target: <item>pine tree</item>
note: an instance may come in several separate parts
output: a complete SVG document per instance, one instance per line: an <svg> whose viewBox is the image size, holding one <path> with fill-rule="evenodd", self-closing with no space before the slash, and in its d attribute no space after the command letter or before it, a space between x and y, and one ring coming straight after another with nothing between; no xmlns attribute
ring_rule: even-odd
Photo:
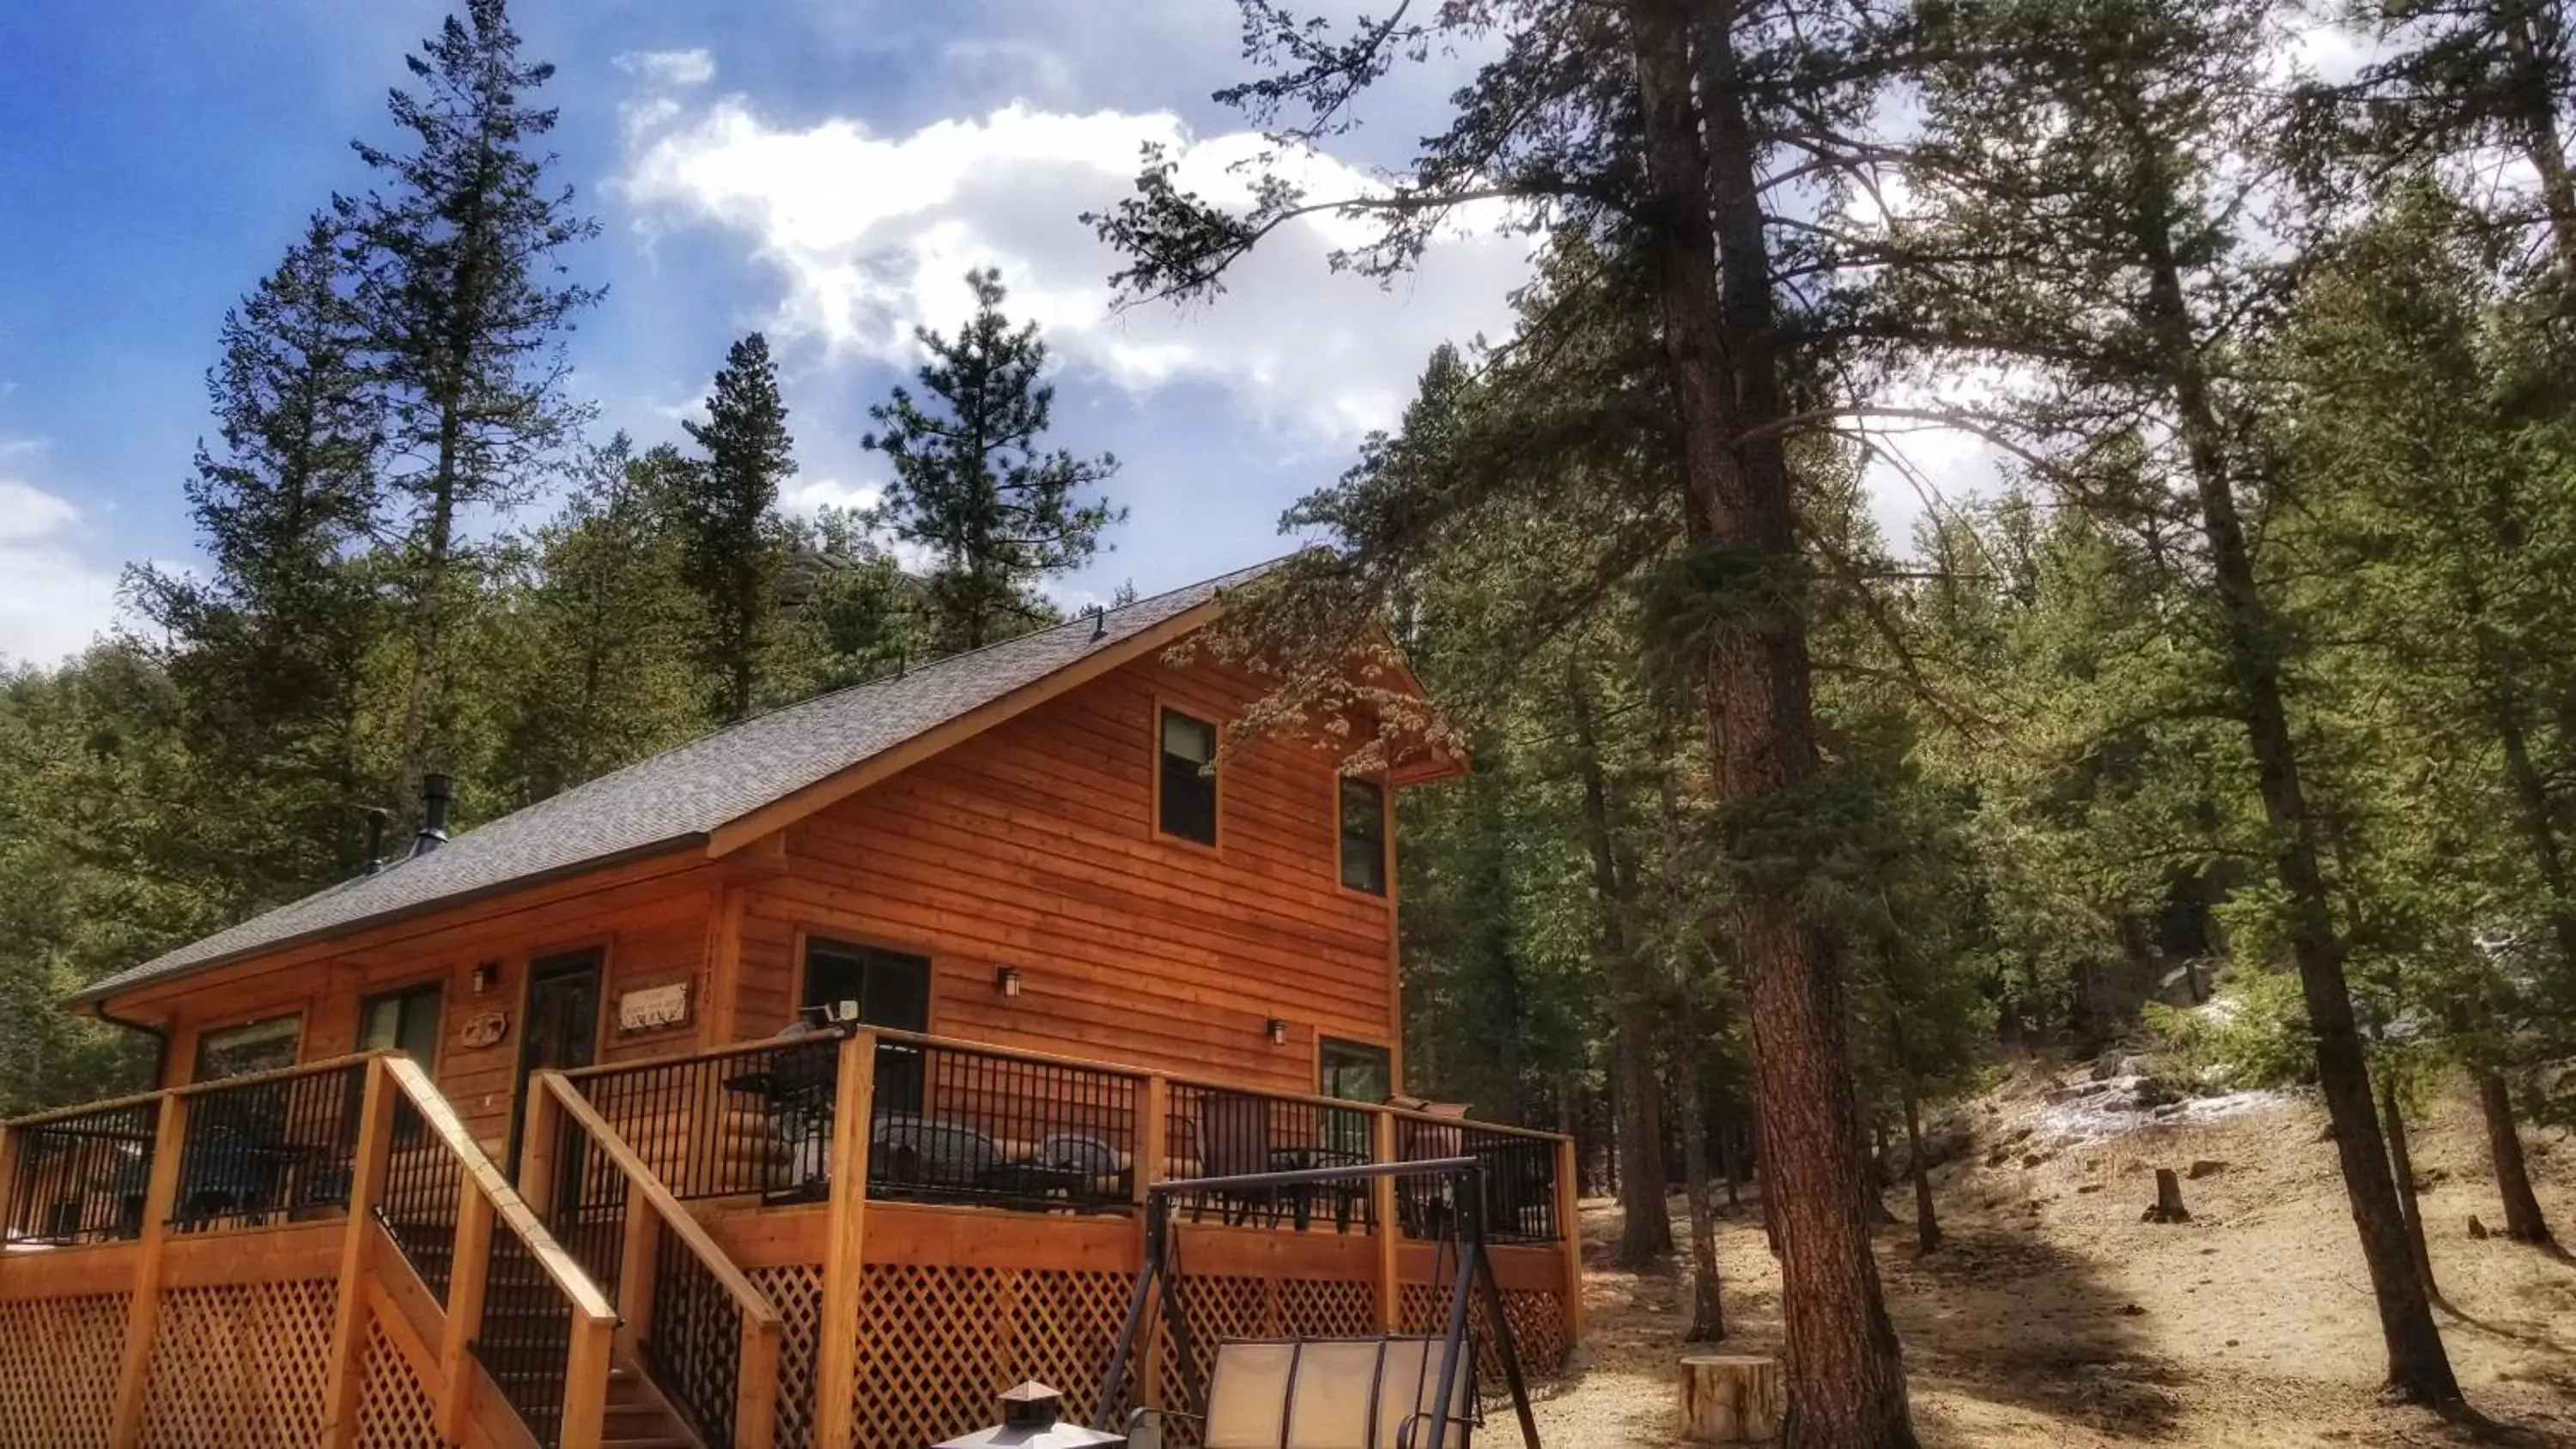
<svg viewBox="0 0 2576 1449"><path fill-rule="evenodd" d="M721 722L738 722L752 712L763 656L772 643L786 534L775 510L782 483L795 472L792 443L766 338L755 331L732 345L706 404L708 421L683 424L703 453L683 475L677 510L685 538L684 577L701 598L705 627L704 668L714 680L714 713Z"/></svg>
<svg viewBox="0 0 2576 1449"><path fill-rule="evenodd" d="M223 320L220 361L207 377L218 442L200 445L186 494L213 571L203 578L141 565L127 572L127 595L162 634L156 653L179 693L192 750L210 781L220 781L240 818L231 854L246 900L272 903L316 887L355 866L361 788L357 735L363 659L378 626L374 592L361 560L379 503L375 461L383 420L364 381L359 335L345 294L337 228L317 217L279 266Z"/></svg>
<svg viewBox="0 0 2576 1449"><path fill-rule="evenodd" d="M550 189L546 173L553 157L529 149L556 126L556 111L532 105L528 96L553 78L553 65L523 61L502 0L468 0L406 63L419 89L392 93L389 112L406 139L400 150L354 143L380 188L336 203L359 274L355 300L368 339L372 379L386 413L390 484L409 509L400 568L410 636L398 750L401 796L407 799L449 729L452 639L486 565L459 530L465 510L524 498L585 414L563 396L562 342L574 316L600 294L560 279L563 252L598 229L573 210L571 188Z"/></svg>
<svg viewBox="0 0 2576 1449"><path fill-rule="evenodd" d="M1044 579L1080 567L1097 553L1103 531L1126 515L1089 493L1117 471L1114 456L1077 460L1069 451L1040 452L1039 441L1050 425L1054 388L1041 380L1048 353L1033 323L1013 329L1000 308L1007 295L996 271L969 272L977 309L953 341L923 327L915 335L931 359L916 374L928 407L902 386L869 411L880 427L863 438L864 447L885 453L895 473L882 509L897 538L929 548L937 562L928 589L942 649L972 649L1022 631L1053 616L1035 589Z"/></svg>
<svg viewBox="0 0 2576 1449"><path fill-rule="evenodd" d="M499 613L502 636L516 646L505 654L504 744L488 791L504 809L530 803L687 739L702 729L695 651L705 632L692 591L682 579L683 529L673 521L674 502L696 470L668 446L637 456L623 433L586 453L576 472L576 489L526 552L528 578Z"/></svg>
<svg viewBox="0 0 2576 1449"><path fill-rule="evenodd" d="M2460 1392L2406 1246L2404 1224L2373 1099L2309 776L2314 767L2291 715L2296 633L2251 545L2278 477L2258 427L2267 398L2232 365L2247 355L2281 274L2250 257L2221 157L2264 157L2276 114L2259 67L2274 9L2266 0L2015 0L1946 13L1949 64L1932 72L1926 94L1930 143L1944 163L1928 186L1924 246L1962 261L1907 297L1945 337L1981 339L1994 354L2049 362L2053 393L2035 400L2027 419L2042 450L2054 450L2060 484L2081 489L2094 462L2136 448L2157 491L2118 500L2194 521L2204 587L2194 628L2216 643L2226 710L2241 729L2268 829L2265 845L2283 907L2278 932L2298 975L2345 1183L2379 1310L2391 1389L2419 1402L2455 1402Z"/></svg>
<svg viewBox="0 0 2576 1449"><path fill-rule="evenodd" d="M1280 143L1242 209L1185 192L1170 156L1150 155L1135 194L1093 222L1128 262L1116 280L1131 297L1206 297L1249 250L1305 217L1328 213L1375 228L1334 262L1383 276L1411 264L1460 206L1508 199L1558 229L1570 266L1592 262L1654 326L1654 389L1620 396L1619 428L1588 420L1602 455L1622 441L1652 456L1677 494L1663 540L1688 545L1683 555L1626 554L1662 564L1647 632L1690 677L1683 694L1702 704L1731 875L1729 932L1743 957L1769 1193L1781 1216L1793 1449L1899 1449L1914 1444L1900 1354L1871 1253L1840 944L1830 924L1804 909L1811 881L1838 868L1841 787L1818 750L1806 616L1810 560L1802 554L1789 442L1810 414L1802 394L1826 369L1793 311L1827 264L1810 229L1783 218L1840 209L1839 189L1872 164L1873 145L1850 143L1893 69L1880 52L1876 11L1832 4L1692 5L1682 0L1522 0L1342 26L1302 19L1269 0L1244 0L1246 51L1264 72L1225 93ZM1310 196L1283 161L1298 146L1347 129L1367 85L1469 31L1496 55L1456 97L1456 118L1390 186L1361 195ZM1354 594L1383 589L1405 566L1404 549L1357 545L1336 580ZM1408 535L1430 528L1439 505L1416 494L1399 524ZM1547 313L1518 342L1542 354L1565 339ZM1313 641L1315 659L1346 657L1357 630Z"/></svg>

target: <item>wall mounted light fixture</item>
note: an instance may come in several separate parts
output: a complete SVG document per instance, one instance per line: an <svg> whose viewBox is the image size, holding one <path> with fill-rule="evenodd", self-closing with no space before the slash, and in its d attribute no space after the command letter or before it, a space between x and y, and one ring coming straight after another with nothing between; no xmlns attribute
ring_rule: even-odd
<svg viewBox="0 0 2576 1449"><path fill-rule="evenodd" d="M1006 998L1015 999L1021 996L1023 987L1022 974L1017 966L1003 965L998 968L996 974L996 986L1000 994Z"/></svg>
<svg viewBox="0 0 2576 1449"><path fill-rule="evenodd" d="M471 974L471 988L474 994L479 995L485 994L496 984L499 972L499 963L488 961L475 966Z"/></svg>
<svg viewBox="0 0 2576 1449"><path fill-rule="evenodd" d="M1266 1023L1266 1034L1270 1043L1275 1046L1284 1046L1287 1041L1288 1030L1286 1021L1273 1017Z"/></svg>

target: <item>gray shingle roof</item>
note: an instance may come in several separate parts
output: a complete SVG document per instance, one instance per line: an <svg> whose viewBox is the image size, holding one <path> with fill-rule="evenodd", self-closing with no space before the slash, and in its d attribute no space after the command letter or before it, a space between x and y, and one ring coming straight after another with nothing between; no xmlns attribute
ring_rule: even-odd
<svg viewBox="0 0 2576 1449"><path fill-rule="evenodd" d="M1081 619L773 711L624 768L461 834L431 854L403 860L376 874L342 882L96 982L71 999L84 1004L264 951L482 894L695 843L719 827L1172 619L1267 570L1267 563L1108 611L1098 640L1092 619Z"/></svg>

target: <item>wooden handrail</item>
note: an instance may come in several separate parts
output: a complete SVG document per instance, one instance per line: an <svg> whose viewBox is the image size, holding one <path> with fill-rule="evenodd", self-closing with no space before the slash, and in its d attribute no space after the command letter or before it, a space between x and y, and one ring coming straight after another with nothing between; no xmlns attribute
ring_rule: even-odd
<svg viewBox="0 0 2576 1449"><path fill-rule="evenodd" d="M490 1205L495 1218L517 1235L581 1317L595 1324L614 1325L618 1315L602 1291L537 1218L497 1166L493 1164L455 1116L452 1107L415 1062L398 1055L388 1060L388 1073L444 1147L458 1159L466 1177Z"/></svg>
<svg viewBox="0 0 2576 1449"><path fill-rule="evenodd" d="M533 1080L557 1098L560 1109L576 1121L627 1180L630 1192L642 1195L662 1222L695 1255L735 1301L745 1315L761 1325L778 1326L784 1321L771 1299L742 1273L625 1139L559 1072L541 1071Z"/></svg>
<svg viewBox="0 0 2576 1449"><path fill-rule="evenodd" d="M35 1127L105 1111L136 1106L174 1096L185 1097L348 1068L389 1053L390 1049L379 1049L209 1081L147 1091L27 1115L0 1122L0 1127L12 1129Z"/></svg>

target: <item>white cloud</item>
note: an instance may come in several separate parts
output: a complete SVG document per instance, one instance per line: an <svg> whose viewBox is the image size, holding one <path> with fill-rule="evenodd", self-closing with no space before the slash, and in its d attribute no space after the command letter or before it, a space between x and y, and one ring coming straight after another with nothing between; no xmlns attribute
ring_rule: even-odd
<svg viewBox="0 0 2576 1449"><path fill-rule="evenodd" d="M615 65L651 85L677 89L700 86L713 79L717 69L711 54L703 48L650 52L625 52L614 58Z"/></svg>
<svg viewBox="0 0 2576 1449"><path fill-rule="evenodd" d="M1325 216L1289 224L1237 267L1217 304L1180 311L1157 305L1114 314L1108 278L1118 261L1077 218L1128 195L1143 145L1159 143L1180 161L1181 182L1219 198L1244 196L1247 182L1230 169L1262 145L1249 132L1196 137L1169 112L1049 112L1016 102L981 117L943 119L903 136L881 136L859 121L834 117L803 128L774 125L737 97L684 118L675 110L637 122L620 188L648 224L708 222L742 233L784 284L771 331L819 339L832 354L911 364L915 323L950 330L970 308L962 276L972 266L998 266L1012 292L1011 315L1038 323L1059 357L1139 394L1184 381L1218 385L1254 418L1326 445L1395 421L1432 346L1508 326L1507 290L1527 277L1529 240L1488 230L1440 240L1416 271L1390 287L1327 270L1325 253L1366 237L1368 225ZM1313 195L1353 194L1375 183L1330 157L1304 160Z"/></svg>
<svg viewBox="0 0 2576 1449"><path fill-rule="evenodd" d="M114 622L118 612L116 572L89 564L72 545L81 511L71 502L15 478L0 478L0 655L12 661L51 663L85 648Z"/></svg>
<svg viewBox="0 0 2576 1449"><path fill-rule="evenodd" d="M849 510L864 510L875 506L883 499L884 487L875 483L849 483L838 479L818 478L801 481L783 491L779 500L781 507L791 513L810 516L827 507Z"/></svg>

